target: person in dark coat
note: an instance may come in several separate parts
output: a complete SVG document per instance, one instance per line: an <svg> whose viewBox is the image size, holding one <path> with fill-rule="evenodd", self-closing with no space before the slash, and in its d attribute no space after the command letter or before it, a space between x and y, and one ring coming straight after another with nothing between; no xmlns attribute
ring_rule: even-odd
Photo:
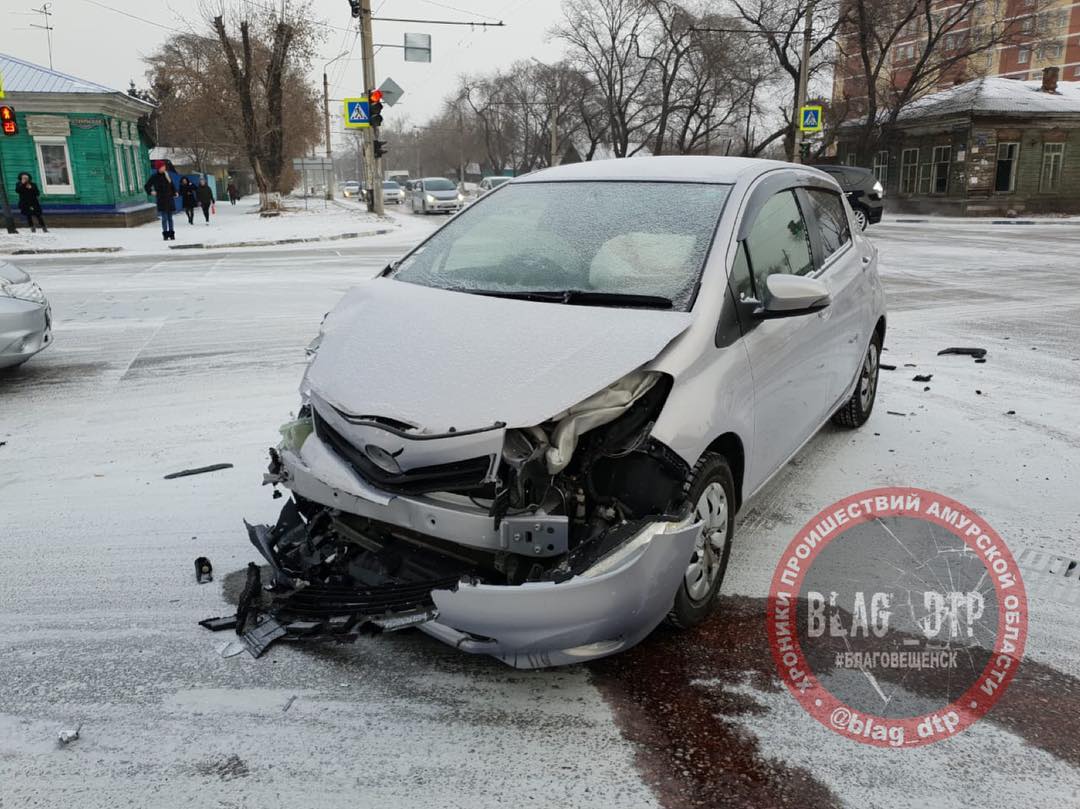
<svg viewBox="0 0 1080 809"><path fill-rule="evenodd" d="M190 225L194 223L194 212L198 204L196 190L196 186L189 181L187 177L183 177L180 181L179 194L181 198L181 203Z"/></svg>
<svg viewBox="0 0 1080 809"><path fill-rule="evenodd" d="M175 240L175 234L173 221L174 205L174 198L178 195L169 175L165 164L161 163L155 173L151 175L144 187L147 194L156 197L156 206L161 221L164 240Z"/></svg>
<svg viewBox="0 0 1080 809"><path fill-rule="evenodd" d="M215 201L213 191L207 183L206 178L202 177L196 190L198 200L202 210L207 225L209 225L210 213L211 207Z"/></svg>
<svg viewBox="0 0 1080 809"><path fill-rule="evenodd" d="M18 175L16 187L16 192L18 196L20 212L26 217L27 223L32 232L36 232L33 220L35 216L43 232L48 232L42 216L42 209L40 203L40 192L37 186L33 183L30 173L23 172Z"/></svg>
<svg viewBox="0 0 1080 809"><path fill-rule="evenodd" d="M235 205L240 196L239 191L235 183L230 182L227 187L227 194L231 204Z"/></svg>

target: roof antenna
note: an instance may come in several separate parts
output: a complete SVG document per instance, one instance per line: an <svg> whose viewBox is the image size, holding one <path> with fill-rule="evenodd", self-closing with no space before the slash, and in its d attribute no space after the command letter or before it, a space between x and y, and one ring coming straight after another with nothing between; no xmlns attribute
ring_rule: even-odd
<svg viewBox="0 0 1080 809"><path fill-rule="evenodd" d="M44 25L31 23L30 27L46 30L47 34L49 60L50 70L53 70L53 62L51 32L54 30L50 23L49 19L53 14L48 10L52 7L52 2L44 2L41 8L33 8L29 10L34 13L42 14L44 19Z"/></svg>

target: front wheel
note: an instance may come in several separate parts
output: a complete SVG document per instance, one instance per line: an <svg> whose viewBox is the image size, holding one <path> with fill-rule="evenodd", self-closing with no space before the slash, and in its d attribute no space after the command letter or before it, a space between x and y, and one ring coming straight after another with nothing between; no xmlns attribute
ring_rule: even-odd
<svg viewBox="0 0 1080 809"><path fill-rule="evenodd" d="M686 497L694 509L694 519L702 523L703 527L668 616L669 623L683 629L695 626L707 616L719 591L728 564L734 525L735 502L733 477L726 459L718 454L706 453L697 464L686 485Z"/></svg>
<svg viewBox="0 0 1080 809"><path fill-rule="evenodd" d="M865 209L858 207L853 210L854 220L856 225L860 231L865 231L869 224L869 219Z"/></svg>
<svg viewBox="0 0 1080 809"><path fill-rule="evenodd" d="M864 357L856 387L849 399L832 417L832 421L839 426L849 428L860 427L869 419L876 399L880 366L880 355L882 344L880 332L875 331Z"/></svg>

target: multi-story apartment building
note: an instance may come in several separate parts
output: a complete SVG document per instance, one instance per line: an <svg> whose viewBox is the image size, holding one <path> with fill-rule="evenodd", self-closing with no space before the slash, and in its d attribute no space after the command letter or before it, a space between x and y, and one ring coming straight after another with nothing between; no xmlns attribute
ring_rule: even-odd
<svg viewBox="0 0 1080 809"><path fill-rule="evenodd" d="M1080 0L981 0L973 5L972 19L960 21L941 40L941 54L966 48L967 37L986 40L992 36L1004 40L952 66L929 91L943 89L968 80L985 76L998 76L1023 80L1040 78L1045 67L1057 66L1062 80L1080 80ZM841 52L849 54L839 64L834 75L833 104L846 103L849 115L861 112L861 100L865 98L865 78L862 64L855 52L853 40L840 38ZM925 39L921 20L916 19L905 27L890 49L883 78L895 86L904 86L910 77L908 66L916 62ZM935 12L944 14L956 8L957 0L934 0ZM913 0L898 3L904 7Z"/></svg>

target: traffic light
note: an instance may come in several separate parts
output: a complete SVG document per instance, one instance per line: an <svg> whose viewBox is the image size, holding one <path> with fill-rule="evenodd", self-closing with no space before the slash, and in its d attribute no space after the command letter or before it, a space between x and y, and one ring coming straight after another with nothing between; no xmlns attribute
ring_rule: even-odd
<svg viewBox="0 0 1080 809"><path fill-rule="evenodd" d="M18 126L15 116L15 112L13 108L6 105L0 106L0 126L4 135L16 135L18 132Z"/></svg>
<svg viewBox="0 0 1080 809"><path fill-rule="evenodd" d="M369 120L372 127L381 127L383 123L382 113L383 105L382 101L383 94L379 89L373 89L368 92L369 106Z"/></svg>
<svg viewBox="0 0 1080 809"><path fill-rule="evenodd" d="M377 159L381 158L389 151L386 147L386 141L374 140L373 147L374 157Z"/></svg>
<svg viewBox="0 0 1080 809"><path fill-rule="evenodd" d="M351 16L354 18L359 18L361 15L361 5L360 0L348 0L350 6L351 12Z"/></svg>

